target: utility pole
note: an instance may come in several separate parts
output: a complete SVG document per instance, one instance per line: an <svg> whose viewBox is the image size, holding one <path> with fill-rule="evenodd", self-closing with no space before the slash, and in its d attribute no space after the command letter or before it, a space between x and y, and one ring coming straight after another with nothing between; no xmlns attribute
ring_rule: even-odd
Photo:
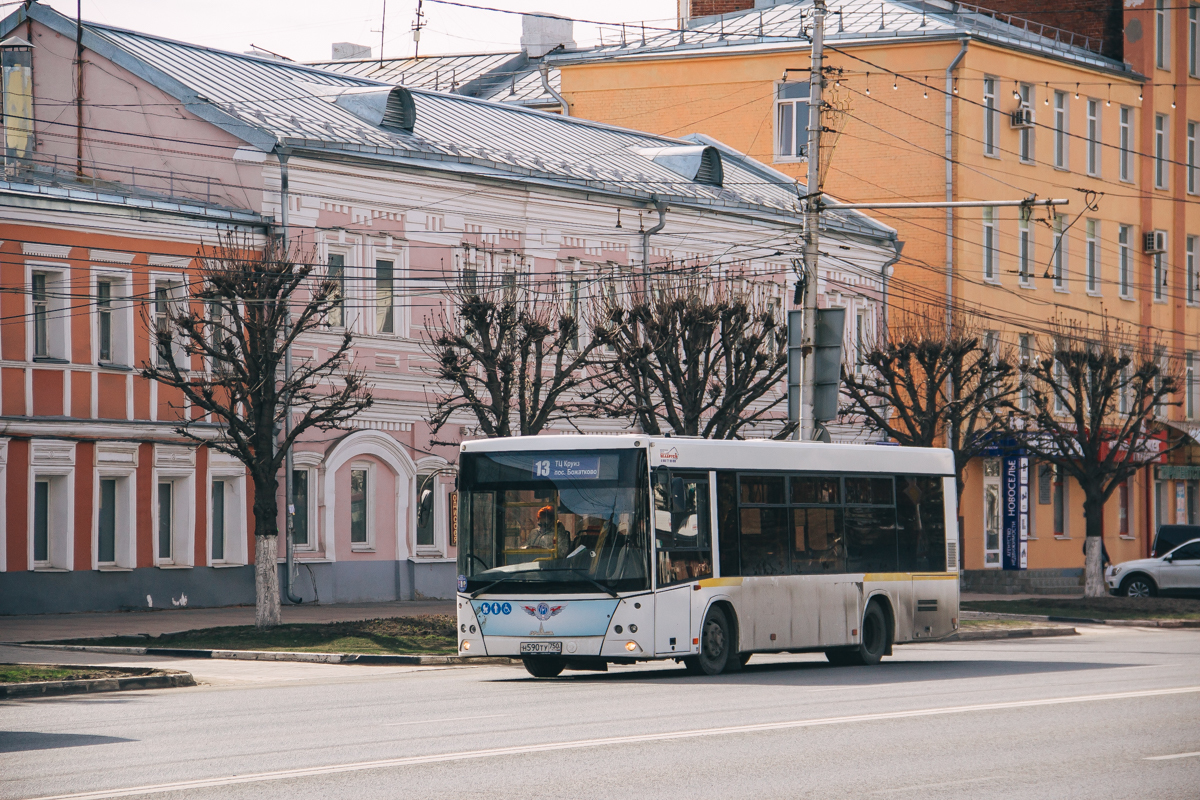
<svg viewBox="0 0 1200 800"><path fill-rule="evenodd" d="M803 266L805 274L803 304L803 330L801 339L802 373L799 413L800 417L799 440L812 442L815 432L814 406L815 382L815 338L818 286L818 237L820 206L820 140L822 129L823 46L825 0L814 0L812 38L807 156L808 160L806 190L808 195L804 215L804 233Z"/></svg>
<svg viewBox="0 0 1200 800"><path fill-rule="evenodd" d="M416 12L416 20L413 26L414 54L414 59L419 58L419 51L421 32L424 24L423 19L422 0L418 0Z"/></svg>

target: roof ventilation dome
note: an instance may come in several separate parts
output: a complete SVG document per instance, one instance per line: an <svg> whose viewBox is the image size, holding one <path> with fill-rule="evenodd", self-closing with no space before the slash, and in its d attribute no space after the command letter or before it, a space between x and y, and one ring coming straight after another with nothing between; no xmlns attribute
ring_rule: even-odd
<svg viewBox="0 0 1200 800"><path fill-rule="evenodd" d="M721 186L723 182L723 168L720 152L716 147L701 145L679 145L656 148L643 148L636 151L657 164L697 183L715 186Z"/></svg>
<svg viewBox="0 0 1200 800"><path fill-rule="evenodd" d="M369 124L387 129L411 133L415 127L416 112L413 97L409 90L400 86L345 86L305 83L304 88L316 96L340 107Z"/></svg>

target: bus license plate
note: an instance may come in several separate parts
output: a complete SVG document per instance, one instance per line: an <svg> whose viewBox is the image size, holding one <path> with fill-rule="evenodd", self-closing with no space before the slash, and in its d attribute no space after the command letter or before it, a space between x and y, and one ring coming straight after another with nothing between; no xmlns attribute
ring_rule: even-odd
<svg viewBox="0 0 1200 800"><path fill-rule="evenodd" d="M530 654L557 655L561 655L562 651L562 641L556 641L554 642L524 642L520 643L520 651L521 655Z"/></svg>

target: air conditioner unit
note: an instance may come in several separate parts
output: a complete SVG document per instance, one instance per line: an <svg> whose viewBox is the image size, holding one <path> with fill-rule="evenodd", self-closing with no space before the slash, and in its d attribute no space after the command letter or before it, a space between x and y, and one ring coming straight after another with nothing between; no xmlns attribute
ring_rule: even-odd
<svg viewBox="0 0 1200 800"><path fill-rule="evenodd" d="M1144 233L1144 252L1147 254L1156 254L1165 253L1167 249L1167 236L1165 231L1153 231Z"/></svg>
<svg viewBox="0 0 1200 800"><path fill-rule="evenodd" d="M1013 129L1026 129L1034 127L1034 113L1032 107L1027 104L1023 104L1010 113L1010 127Z"/></svg>

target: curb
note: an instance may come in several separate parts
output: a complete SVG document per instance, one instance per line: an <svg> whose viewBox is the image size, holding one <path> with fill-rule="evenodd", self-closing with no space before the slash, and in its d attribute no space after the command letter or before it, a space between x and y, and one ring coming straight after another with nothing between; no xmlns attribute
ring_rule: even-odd
<svg viewBox="0 0 1200 800"><path fill-rule="evenodd" d="M22 698L154 689L196 686L195 680L190 673L176 670L155 670L150 674L120 678L104 678L79 680L0 684L0 700ZM59 665L35 664L42 667L64 666L68 668L79 665ZM111 670L122 669L115 667L104 667Z"/></svg>
<svg viewBox="0 0 1200 800"><path fill-rule="evenodd" d="M1181 629L1200 628L1200 619L1186 620L1129 620L1101 619L1074 617L1008 614L997 612L984 612L962 611L959 617L963 619L1000 619L1013 620L1105 625L1132 627L1152 627Z"/></svg>
<svg viewBox="0 0 1200 800"><path fill-rule="evenodd" d="M963 641L999 640L1018 638L1037 638L1080 635L1074 627L1046 627L1044 628L1030 628L1010 630L980 631L960 631L940 640L944 642Z"/></svg>
<svg viewBox="0 0 1200 800"><path fill-rule="evenodd" d="M499 663L509 664L521 661L504 657L477 657L467 658L456 656L288 652L280 651L251 651L148 647L123 647L76 645L62 645L31 643L0 643L6 646L125 655L185 658L318 663L336 664L434 666Z"/></svg>

